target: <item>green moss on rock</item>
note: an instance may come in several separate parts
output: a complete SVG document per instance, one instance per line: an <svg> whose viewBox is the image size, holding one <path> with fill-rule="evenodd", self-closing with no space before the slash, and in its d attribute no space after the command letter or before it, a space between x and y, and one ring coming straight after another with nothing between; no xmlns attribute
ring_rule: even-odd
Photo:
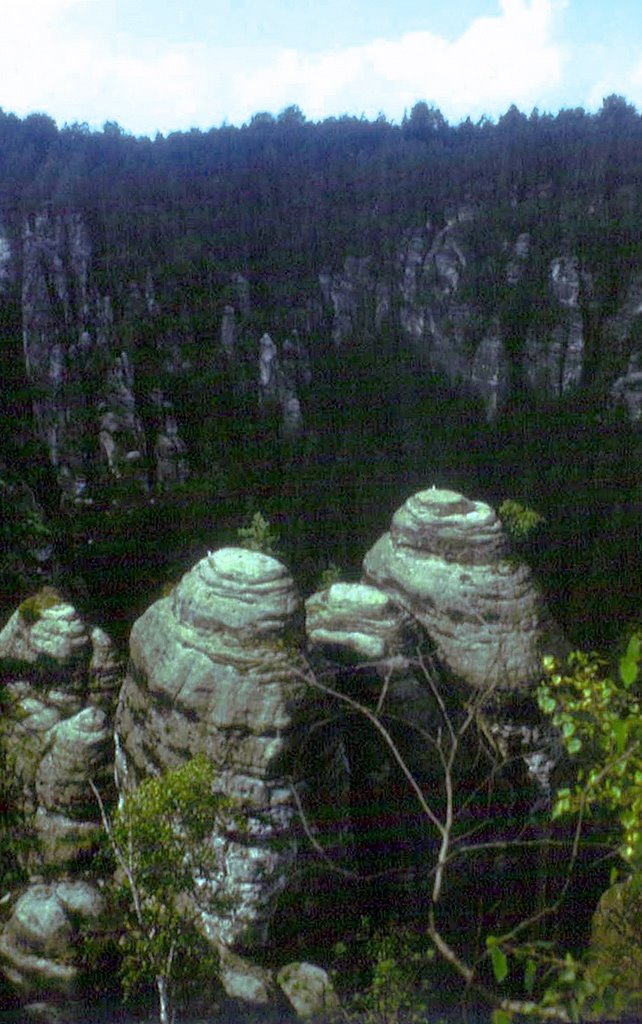
<svg viewBox="0 0 642 1024"><path fill-rule="evenodd" d="M26 599L19 605L18 610L21 617L26 624L32 625L39 621L42 616L43 612L47 609L63 603L63 599L59 592L53 587L49 586L44 586L38 593Z"/></svg>

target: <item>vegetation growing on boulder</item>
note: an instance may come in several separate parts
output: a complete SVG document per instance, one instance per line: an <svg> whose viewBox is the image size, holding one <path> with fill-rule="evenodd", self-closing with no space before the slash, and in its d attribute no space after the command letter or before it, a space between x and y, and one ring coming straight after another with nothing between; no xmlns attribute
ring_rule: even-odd
<svg viewBox="0 0 642 1024"><path fill-rule="evenodd" d="M42 588L38 593L26 599L19 605L18 610L20 615L26 624L32 625L39 621L44 611L63 603L63 598L56 588L48 585Z"/></svg>
<svg viewBox="0 0 642 1024"><path fill-rule="evenodd" d="M248 550L262 553L274 557L277 553L279 536L259 510L252 517L247 526L240 527L237 532L238 541L240 546Z"/></svg>

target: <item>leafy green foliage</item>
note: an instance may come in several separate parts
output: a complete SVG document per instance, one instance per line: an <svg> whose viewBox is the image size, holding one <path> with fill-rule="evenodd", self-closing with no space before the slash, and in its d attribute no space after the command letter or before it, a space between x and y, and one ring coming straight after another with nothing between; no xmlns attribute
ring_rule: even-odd
<svg viewBox="0 0 642 1024"><path fill-rule="evenodd" d="M20 810L20 793L15 771L9 763L3 741L2 731L0 728L0 892L3 894L15 886L26 883L29 875L23 866L30 851L34 849L35 841ZM0 686L0 714L4 713L4 694Z"/></svg>
<svg viewBox="0 0 642 1024"><path fill-rule="evenodd" d="M240 546L252 551L260 552L267 555L274 556L277 552L279 536L264 517L261 512L257 510L252 517L247 526L239 528L237 532L238 542Z"/></svg>
<svg viewBox="0 0 642 1024"><path fill-rule="evenodd" d="M621 833L620 855L634 871L642 870L642 705L637 685L640 657L640 635L633 634L619 663L617 676L608 672L608 664L599 656L576 652L570 654L566 667L561 667L551 657L544 660L547 676L538 693L539 706L560 730L563 741L569 754L578 758L576 784L558 790L553 811L554 816L598 808L618 822Z"/></svg>
<svg viewBox="0 0 642 1024"><path fill-rule="evenodd" d="M637 981L631 982L631 963L642 964L639 926L642 915L640 892L642 888L642 706L638 681L642 657L641 634L633 632L614 672L609 672L609 664L596 654L573 652L563 667L550 657L545 659L546 679L538 691L539 706L553 721L575 766L575 782L558 790L553 809L553 818L569 814L600 814L617 828L612 843L627 867L627 901L620 900L617 884L603 896L594 925L593 941L589 956L578 962L568 954L564 965L544 994L543 1004L566 1002L575 1021L586 1006L595 1014L633 1002L639 1007L642 994L642 982L635 968ZM618 942L629 951L627 956L617 955ZM611 877L618 878L616 868Z"/></svg>
<svg viewBox="0 0 642 1024"><path fill-rule="evenodd" d="M118 866L116 900L124 914L125 929L122 941L121 977L125 994L129 996L141 986L155 982L168 998L174 988L214 974L217 958L196 927L198 908L214 911L226 905L222 897L210 896L206 901L196 879L207 877L216 869L216 859L210 836L216 827L222 828L232 820L232 803L227 799L213 794L214 769L202 754L156 778L145 779L138 788L127 794L108 829L110 841Z"/></svg>
<svg viewBox="0 0 642 1024"><path fill-rule="evenodd" d="M642 708L638 683L642 649L640 632L633 632L613 674L606 660L597 655L574 651L563 666L550 656L543 661L547 676L538 691L538 704L557 728L575 771L573 783L557 790L552 816L597 814L605 821L608 842L620 855L630 872L628 880L605 893L595 920L592 947L579 958L568 952L559 955L548 940L535 940L516 943L509 937L487 936L486 945L495 981L500 987L523 970L523 990L533 999L531 1013L565 1014L570 1021L578 1021L588 1013L594 1017L614 1013L624 1006L642 1006L642 985L636 965L642 964L642 945L639 940L639 926L642 915L642 767ZM502 1005L493 1013L493 1024L509 1024L515 1014ZM623 883L627 889L626 899L619 891Z"/></svg>
<svg viewBox="0 0 642 1024"><path fill-rule="evenodd" d="M52 531L28 486L23 482L12 477L0 463L0 592L9 597L16 592L23 592L38 585L39 570L38 553L49 547L52 541Z"/></svg>
<svg viewBox="0 0 642 1024"><path fill-rule="evenodd" d="M505 499L498 509L498 513L509 536L520 542L526 538L544 522L544 517L530 507L511 499Z"/></svg>
<svg viewBox="0 0 642 1024"><path fill-rule="evenodd" d="M364 944L361 953L367 963L367 980L365 985L352 999L352 1009L356 1020L365 1024L397 1024L402 1021L408 1024L425 1020L430 984L426 972L434 957L434 950L422 935L402 926L392 931L373 929L368 917L361 919L360 932L357 939ZM352 1012L347 1017L352 1020Z"/></svg>
<svg viewBox="0 0 642 1024"><path fill-rule="evenodd" d="M343 576L341 568L331 561L320 575L318 583L318 589L323 590L330 588L333 584L342 580Z"/></svg>
<svg viewBox="0 0 642 1024"><path fill-rule="evenodd" d="M486 945L489 953L495 979L499 985L505 980L508 975L508 961L505 953L494 936L490 935L486 937Z"/></svg>

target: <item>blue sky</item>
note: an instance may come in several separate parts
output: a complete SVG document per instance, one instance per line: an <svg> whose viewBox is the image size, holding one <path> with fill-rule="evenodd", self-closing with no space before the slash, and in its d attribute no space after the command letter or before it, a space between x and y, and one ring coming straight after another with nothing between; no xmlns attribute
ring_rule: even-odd
<svg viewBox="0 0 642 1024"><path fill-rule="evenodd" d="M607 94L620 93L642 111L642 19L638 0L429 0L174 0L0 0L0 108L23 116L36 110L51 114L60 125L77 121L99 127L107 120L116 121L129 132L144 134L243 123L258 111L276 112L295 103L313 120L344 113L376 117L379 112L398 122L419 98L435 104L453 124L466 117L499 116L513 103L527 113L537 106L542 112L577 106L596 111Z"/></svg>

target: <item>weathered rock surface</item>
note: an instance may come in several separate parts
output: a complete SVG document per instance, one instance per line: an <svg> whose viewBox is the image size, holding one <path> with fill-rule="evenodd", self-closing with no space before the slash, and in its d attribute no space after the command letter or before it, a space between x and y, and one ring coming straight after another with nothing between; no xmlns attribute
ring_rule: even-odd
<svg viewBox="0 0 642 1024"><path fill-rule="evenodd" d="M623 1002L623 1009L632 1016L625 1019L637 1020L642 1012L642 993L639 980L642 976L642 955L639 942L639 923L642 901L632 878L611 885L602 895L593 915L590 948L591 958L597 969L609 972L613 978L614 986Z"/></svg>
<svg viewBox="0 0 642 1024"><path fill-rule="evenodd" d="M492 330L482 339L474 355L471 368L471 385L483 400L487 419L492 422L503 407L510 392L510 365L498 325L494 325Z"/></svg>
<svg viewBox="0 0 642 1024"><path fill-rule="evenodd" d="M515 691L528 689L540 676L542 654L559 648L561 641L529 569L513 559L499 519L490 507L447 490L432 489L413 495L394 515L390 531L377 542L364 559L365 580L380 588L417 619L434 643L440 660L460 679L476 690L497 688Z"/></svg>
<svg viewBox="0 0 642 1024"><path fill-rule="evenodd" d="M13 256L11 240L0 221L0 295L3 295L8 289L15 275L15 262Z"/></svg>
<svg viewBox="0 0 642 1024"><path fill-rule="evenodd" d="M103 793L112 790L113 746L111 723L103 710L89 706L72 717L61 721L51 730L47 750L39 765L36 777L36 792L38 806L35 817L35 828L46 863L64 865L67 861L76 859L81 851L90 849L95 845L102 826L96 819L95 798L88 784L90 778Z"/></svg>
<svg viewBox="0 0 642 1024"><path fill-rule="evenodd" d="M98 920L104 905L103 897L95 884L82 880L66 880L52 883L31 885L14 904L11 914L0 935L0 967L17 991L31 997L42 994L74 995L80 971L69 954L77 941L79 925Z"/></svg>
<svg viewBox="0 0 642 1024"><path fill-rule="evenodd" d="M254 963L225 946L220 946L220 974L221 982L228 996L246 1003L262 1006L270 1004L273 1000L275 987L273 975L269 970Z"/></svg>
<svg viewBox="0 0 642 1024"><path fill-rule="evenodd" d="M130 785L150 772L165 768L203 751L217 768L220 791L239 800L247 819L247 834L239 837L213 836L221 866L220 878L208 880L214 890L232 898L232 907L219 917L204 920L210 938L229 943L263 940L278 894L283 890L296 856L297 843L292 822L297 810L288 774L292 767L289 758L308 697L305 684L296 674L296 658L282 639L295 624L299 604L291 577L280 563L269 556L237 548L225 548L204 558L181 581L170 596L156 603L135 623L131 636L131 669L122 688L116 722L118 776L121 786Z"/></svg>
<svg viewBox="0 0 642 1024"><path fill-rule="evenodd" d="M338 1017L341 1009L339 1001L327 971L317 965L305 962L287 964L277 973L277 981L299 1017L303 1020L322 1019L326 1021Z"/></svg>
<svg viewBox="0 0 642 1024"><path fill-rule="evenodd" d="M532 325L526 333L523 361L525 378L534 392L548 396L561 397L579 386L583 377L585 353L584 325L580 304L582 281L578 261L575 257L556 257L550 263L549 290L549 301L554 311L551 317L551 324L545 329Z"/></svg>
<svg viewBox="0 0 642 1024"><path fill-rule="evenodd" d="M615 381L611 389L611 398L616 406L624 407L630 422L637 425L642 419L642 370L640 365L641 357L636 353L631 359L626 373Z"/></svg>
<svg viewBox="0 0 642 1024"><path fill-rule="evenodd" d="M0 634L0 658L7 703L0 734L5 761L10 766L19 810L35 829L42 846L31 854L32 863L66 864L74 861L94 844L99 827L97 810L87 781L90 775L107 794L112 788L113 744L111 734L111 721L122 670L112 643L102 629L89 627L70 604L52 595L47 588L16 610Z"/></svg>
<svg viewBox="0 0 642 1024"><path fill-rule="evenodd" d="M89 626L73 607L48 587L23 603L0 633L0 666L6 703L0 728L0 746L4 764L11 775L7 790L32 839L19 854L22 866L36 880L45 872L58 880L45 884L35 881L21 894L13 894L12 912L0 928L0 966L12 986L25 998L75 993L79 984L78 923L97 920L103 901L95 882L79 877L96 847L103 827L89 781L93 781L106 801L114 800L113 759L113 714L123 671L114 646L104 630Z"/></svg>
<svg viewBox="0 0 642 1024"><path fill-rule="evenodd" d="M184 448L174 416L162 418L155 442L147 439L135 392L134 364L118 335L111 298L98 293L92 276L92 240L82 215L76 211L58 213L42 209L26 221L23 234L22 305L25 362L28 378L39 394L33 401L37 434L46 445L63 494L74 502L91 501L96 490L110 481L122 481L145 494L154 481L162 487L184 480ZM124 312L134 321L155 317L158 312L151 275L148 270L143 288L131 281ZM148 448L154 456L154 466L149 465ZM165 339L158 337L159 352Z"/></svg>
<svg viewBox="0 0 642 1024"><path fill-rule="evenodd" d="M118 786L123 792L147 777L203 752L217 768L217 790L236 801L247 827L211 835L218 868L202 882L212 895L230 898L224 910L202 914L203 931L223 952L223 983L229 995L260 1004L273 999L273 975L240 956L265 941L281 893L314 902L316 891L299 891L294 877L301 846L300 800L306 810L308 836L367 873L393 869L389 898L417 900L425 881L417 848L431 840L425 817L391 750L367 722L320 710L318 689L308 682L300 652L302 609L289 573L276 558L239 548L224 548L204 558L135 622L130 639L130 666L120 690L113 743L111 720L114 692L123 675L107 634L87 626L75 610L49 589L20 606L0 635L10 705L0 738L17 783L23 810L40 843L32 864L67 875L74 884L99 829L88 778L109 795L113 748ZM513 559L500 521L489 507L451 491L433 489L415 494L394 515L391 528L365 556L363 583L336 583L308 599L305 610L309 658L335 687L382 713L410 772L439 815L444 770L426 737L449 727L444 716L458 713L453 679L477 693L494 690L523 696L540 674L541 656L561 643L528 569ZM8 979L32 994L38 957L44 986L74 985L74 956L62 881L32 885L15 905L0 938ZM292 964L277 980L302 1016L332 999L316 967L299 977ZM507 721L502 737L524 756L539 742L517 722ZM40 913L45 931L29 937L27 921ZM502 783L513 800L522 781L506 775ZM454 774L466 786L465 753ZM441 665L447 680L428 676ZM542 790L536 770L528 763L528 773ZM467 735L477 754L479 749L471 727Z"/></svg>
<svg viewBox="0 0 642 1024"><path fill-rule="evenodd" d="M306 601L306 632L312 645L344 648L365 659L374 661L389 657L399 652L404 626L409 619L387 594L374 587L363 584L335 583L329 588L313 595Z"/></svg>
<svg viewBox="0 0 642 1024"><path fill-rule="evenodd" d="M286 439L294 439L302 434L304 423L299 391L310 383L310 372L307 355L297 336L285 339L280 356L277 347L266 332L259 341L259 403L262 410L277 409L280 420L281 436Z"/></svg>

